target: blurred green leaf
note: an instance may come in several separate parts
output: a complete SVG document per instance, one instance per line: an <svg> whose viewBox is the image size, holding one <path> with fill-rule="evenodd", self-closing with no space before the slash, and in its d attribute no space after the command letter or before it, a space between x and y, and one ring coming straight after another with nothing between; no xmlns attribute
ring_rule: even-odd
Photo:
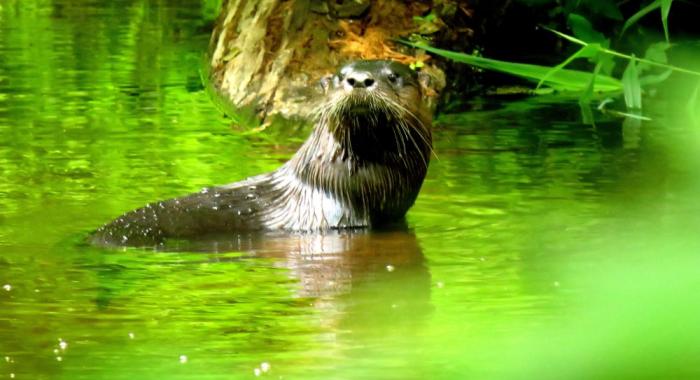
<svg viewBox="0 0 700 380"><path fill-rule="evenodd" d="M652 43L647 49L645 53L644 58L648 60L660 63L667 63L667 56L666 51L670 46L669 42L661 41L663 42ZM647 64L640 63L639 69L642 70L647 68Z"/></svg>
<svg viewBox="0 0 700 380"><path fill-rule="evenodd" d="M660 0L655 0L630 17L624 24L621 33L622 34L630 27L639 21L643 17L654 10L661 7Z"/></svg>
<svg viewBox="0 0 700 380"><path fill-rule="evenodd" d="M591 58L597 55L600 46L597 44L592 44L584 46L579 50L564 61L558 65L554 67L543 77L539 81L537 85L537 90L553 75L575 60L579 58Z"/></svg>
<svg viewBox="0 0 700 380"><path fill-rule="evenodd" d="M628 109L642 109L641 96L641 87L636 65L636 61L630 60L623 74L622 80L624 91L625 102Z"/></svg>
<svg viewBox="0 0 700 380"><path fill-rule="evenodd" d="M661 83L668 79L673 72L674 71L669 69L664 71L659 74L651 74L639 77L640 85L643 86L656 85Z"/></svg>
<svg viewBox="0 0 700 380"><path fill-rule="evenodd" d="M639 21L644 16L658 8L662 9L661 10L661 17L664 30L665 37L667 42L669 41L668 24L668 17L672 3L672 0L655 0L643 8L632 16L624 23L623 28L621 33L623 33L630 27Z"/></svg>
<svg viewBox="0 0 700 380"><path fill-rule="evenodd" d="M672 0L661 0L661 14L663 26L666 42L669 42L668 21L668 17L672 3Z"/></svg>
<svg viewBox="0 0 700 380"><path fill-rule="evenodd" d="M568 16L568 23L574 34L579 39L589 43L597 43L605 47L609 47L609 41L603 34L595 30L589 21L584 16L573 13Z"/></svg>
<svg viewBox="0 0 700 380"><path fill-rule="evenodd" d="M593 93L595 85L596 78L602 66L603 65L599 63L595 68L586 87L580 96L578 102L581 112L582 122L587 125L594 125L595 121L590 104L593 98Z"/></svg>
<svg viewBox="0 0 700 380"><path fill-rule="evenodd" d="M551 74L552 67L537 65L502 61L445 50L425 45L412 43L407 41L401 41L402 43L460 62L468 64L484 69L497 71L521 77L530 80L538 82L544 78L544 84L560 91L581 91L587 88L591 81L593 74L588 72L568 69L560 69ZM593 91L598 92L613 92L622 90L622 86L621 82L613 77L598 75L596 79Z"/></svg>

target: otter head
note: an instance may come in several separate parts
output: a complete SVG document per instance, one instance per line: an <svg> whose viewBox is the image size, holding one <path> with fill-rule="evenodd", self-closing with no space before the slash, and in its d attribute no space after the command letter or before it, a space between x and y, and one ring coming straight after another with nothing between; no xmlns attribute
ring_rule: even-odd
<svg viewBox="0 0 700 380"><path fill-rule="evenodd" d="M346 147L348 153L362 159L377 159L385 161L393 157L404 159L408 156L418 154L427 166L428 155L431 148L430 123L430 113L423 96L424 74L415 72L407 66L397 62L385 60L364 60L350 63L340 68L337 73L321 81L327 98L318 112L319 124L326 127L341 145Z"/></svg>

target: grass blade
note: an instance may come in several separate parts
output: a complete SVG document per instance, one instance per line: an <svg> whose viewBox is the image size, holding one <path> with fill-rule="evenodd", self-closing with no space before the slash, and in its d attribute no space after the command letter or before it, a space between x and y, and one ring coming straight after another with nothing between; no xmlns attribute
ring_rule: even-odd
<svg viewBox="0 0 700 380"><path fill-rule="evenodd" d="M668 17L672 3L672 0L661 0L661 15L663 27L665 35L666 42L669 42L668 19Z"/></svg>
<svg viewBox="0 0 700 380"><path fill-rule="evenodd" d="M564 61L558 65L552 68L539 81L536 87L538 89L553 75L557 72L561 70L570 63L575 60L579 58L590 58L596 53L598 48L592 44L584 46L579 50Z"/></svg>
<svg viewBox="0 0 700 380"><path fill-rule="evenodd" d="M624 97L627 108L633 110L638 110L642 108L641 95L641 86L638 73L636 66L636 62L634 60L630 60L622 76L622 81L624 92Z"/></svg>
<svg viewBox="0 0 700 380"><path fill-rule="evenodd" d="M567 69L559 69L552 73L552 67L537 65L502 61L445 50L422 44L417 44L405 41L399 41L408 45L463 63L484 69L502 72L538 82L542 80L545 85L560 91L582 91L587 88L593 75L592 73ZM616 92L622 90L622 85L620 81L612 77L601 75L597 75L593 92Z"/></svg>
<svg viewBox="0 0 700 380"><path fill-rule="evenodd" d="M661 7L661 0L656 0L651 3L630 17L624 24L621 33L622 34L631 26L633 25L640 19L657 8Z"/></svg>

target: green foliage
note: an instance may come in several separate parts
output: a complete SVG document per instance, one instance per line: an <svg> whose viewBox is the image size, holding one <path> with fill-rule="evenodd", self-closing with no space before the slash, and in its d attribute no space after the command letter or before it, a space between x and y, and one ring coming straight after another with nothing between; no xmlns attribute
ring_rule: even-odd
<svg viewBox="0 0 700 380"><path fill-rule="evenodd" d="M202 20L213 20L217 18L222 4L222 0L202 0Z"/></svg>
<svg viewBox="0 0 700 380"><path fill-rule="evenodd" d="M565 69L553 71L550 67L538 65L510 62L497 60L461 53L445 50L425 45L402 41L404 43L453 60L459 62L466 63L484 69L497 71L517 76L534 81L541 81L548 86L561 91L581 91L588 87L594 74L582 71ZM595 85L594 90L598 92L611 92L620 91L622 88L620 81L611 77L599 75Z"/></svg>
<svg viewBox="0 0 700 380"><path fill-rule="evenodd" d="M632 16L623 24L622 34L631 26L635 24L643 17L653 11L657 9L661 9L661 16L665 37L667 42L669 42L668 23L668 18L670 11L671 5L673 0L655 0L643 8Z"/></svg>
<svg viewBox="0 0 700 380"><path fill-rule="evenodd" d="M641 86L638 73L636 62L635 60L630 60L623 74L622 80L624 91L625 102L628 109L642 109L641 92Z"/></svg>
<svg viewBox="0 0 700 380"><path fill-rule="evenodd" d="M572 30L574 35L580 39L588 43L597 43L605 47L609 47L609 40L601 33L595 30L589 21L584 17L578 14L573 13L568 16L568 23Z"/></svg>
<svg viewBox="0 0 700 380"><path fill-rule="evenodd" d="M567 34L543 24L543 28L574 44L581 47L560 63L552 67L494 60L478 56L453 52L431 47L423 41L408 44L459 62L466 63L482 69L498 71L532 80L537 82L536 90L543 86L547 86L559 91L575 91L580 93L579 99L584 120L592 120L589 105L597 93L622 92L628 110L641 111L644 88L661 83L668 79L673 72L677 72L700 77L700 71L669 64L666 53L669 46L668 17L673 0L653 0L622 23L620 35L636 24L643 17L655 10L660 10L665 40L648 46L642 58L622 52L611 47L611 41L617 41L619 36L609 35L596 29L593 21L602 19L623 22L623 16L617 4L606 0L519 0L519 2L534 7L550 7L549 16L564 18L572 34ZM572 63L584 58L592 68L590 72L567 69ZM615 68L617 63L625 63L625 68L620 79L616 78L618 72Z"/></svg>

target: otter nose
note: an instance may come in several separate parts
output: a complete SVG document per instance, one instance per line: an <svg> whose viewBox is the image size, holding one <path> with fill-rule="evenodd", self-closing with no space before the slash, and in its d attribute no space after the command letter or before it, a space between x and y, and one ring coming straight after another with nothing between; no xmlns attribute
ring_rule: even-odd
<svg viewBox="0 0 700 380"><path fill-rule="evenodd" d="M368 88L374 85L375 81L371 74L367 72L352 72L347 75L346 81L351 87L356 88Z"/></svg>

